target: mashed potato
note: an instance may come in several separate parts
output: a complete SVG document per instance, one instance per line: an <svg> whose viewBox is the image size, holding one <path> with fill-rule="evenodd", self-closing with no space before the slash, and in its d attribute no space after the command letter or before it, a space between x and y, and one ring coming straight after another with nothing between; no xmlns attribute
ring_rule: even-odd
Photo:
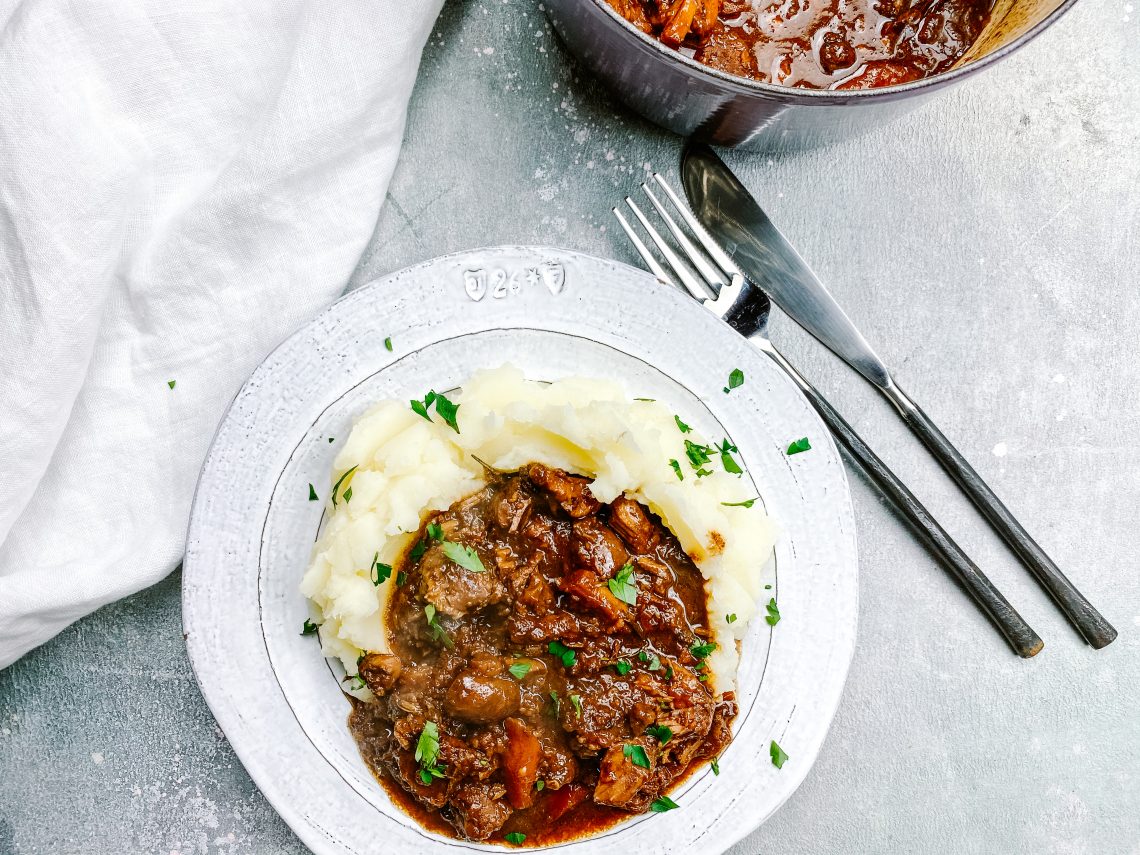
<svg viewBox="0 0 1140 855"><path fill-rule="evenodd" d="M475 456L496 469L513 470L534 461L594 478L590 491L603 503L624 493L650 507L672 531L708 581L709 617L717 647L708 660L717 692L732 690L738 658L736 640L743 637L763 592L761 569L771 555L776 533L759 502L750 508L725 506L752 498L750 481L724 471L718 453L703 467L712 473L698 479L687 457L685 441L713 445L695 432L681 433L672 413L658 402L633 400L616 382L573 377L548 384L527 380L517 368L506 366L475 374L456 396L458 434L433 413L432 423L412 411L406 401L383 400L357 420L334 465L332 483L340 481L338 497L351 488L351 500L328 501L325 525L300 588L316 607L323 653L341 659L348 674L356 673L356 661L363 651L386 652L389 646L383 618L394 580L374 586L370 572L375 560L393 566L409 546L426 514L443 509L484 486L483 471ZM670 461L678 460L685 479L679 480Z"/></svg>

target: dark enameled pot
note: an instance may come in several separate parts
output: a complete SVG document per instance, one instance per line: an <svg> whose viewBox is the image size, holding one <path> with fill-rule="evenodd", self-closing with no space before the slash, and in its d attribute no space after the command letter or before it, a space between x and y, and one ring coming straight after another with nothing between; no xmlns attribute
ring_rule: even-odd
<svg viewBox="0 0 1140 855"><path fill-rule="evenodd" d="M614 12L605 0L544 0L551 21L566 45L624 101L648 119L681 135L693 136L719 145L771 150L823 144L851 136L905 112L936 93L985 68L1021 47L1059 18L1077 0L996 0L989 25L967 55L951 71L910 83L870 90L830 91L795 89L741 78L704 66L639 31Z"/></svg>

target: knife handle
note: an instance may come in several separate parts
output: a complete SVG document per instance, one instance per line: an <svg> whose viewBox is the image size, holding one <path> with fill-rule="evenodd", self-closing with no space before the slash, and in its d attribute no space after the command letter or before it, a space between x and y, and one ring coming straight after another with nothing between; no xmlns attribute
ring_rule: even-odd
<svg viewBox="0 0 1140 855"><path fill-rule="evenodd" d="M1104 648L1117 637L1117 631L1076 588L1007 508L995 493L922 409L897 386L893 384L882 390L897 408L902 418L990 523L1021 561L1034 575L1089 644L1096 649Z"/></svg>
<svg viewBox="0 0 1140 855"><path fill-rule="evenodd" d="M777 351L765 340L752 339L753 343L770 356L798 385L827 425L836 439L923 540L930 551L936 555L1003 635L1017 654L1024 658L1034 657L1043 647L1043 642L1000 592L903 483L886 465L824 397Z"/></svg>

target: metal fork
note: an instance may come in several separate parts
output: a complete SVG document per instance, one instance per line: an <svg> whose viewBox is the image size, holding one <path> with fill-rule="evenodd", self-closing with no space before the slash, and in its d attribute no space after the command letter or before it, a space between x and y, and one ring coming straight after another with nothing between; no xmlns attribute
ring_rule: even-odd
<svg viewBox="0 0 1140 855"><path fill-rule="evenodd" d="M638 205L628 196L625 202L669 267L668 272L617 207L611 210L650 271L663 283L681 287L708 309L718 315L768 357L793 380L814 407L841 446L892 504L1000 631L1018 655L1029 659L1043 648L1043 641L898 477L886 465L825 398L778 352L767 334L771 303L766 294L745 278L741 270L703 228L660 175L654 173L653 180L688 230L682 227L646 182L641 187L675 243L666 241ZM751 289L754 293L747 300L739 299Z"/></svg>

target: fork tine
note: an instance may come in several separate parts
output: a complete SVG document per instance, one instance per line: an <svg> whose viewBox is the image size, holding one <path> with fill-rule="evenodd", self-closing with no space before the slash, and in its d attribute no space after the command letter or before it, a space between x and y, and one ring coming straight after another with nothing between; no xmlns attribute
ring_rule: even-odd
<svg viewBox="0 0 1140 855"><path fill-rule="evenodd" d="M678 287L637 234L618 208L616 206L611 210L638 253L654 275L662 282L674 287Z"/></svg>
<svg viewBox="0 0 1140 855"><path fill-rule="evenodd" d="M643 182L641 187L653 206L680 247L687 259L704 278L715 294L727 284L718 270L706 260L704 256L693 243L654 194L647 184Z"/></svg>
<svg viewBox="0 0 1140 855"><path fill-rule="evenodd" d="M670 245L661 236L633 200L627 196L624 200L648 234L651 240L664 257L676 276L687 291L695 298L703 302L712 296L697 278L690 271L676 254Z"/></svg>
<svg viewBox="0 0 1140 855"><path fill-rule="evenodd" d="M652 176L659 187L663 190L683 220L697 238L707 253L729 277L742 274L739 268L710 235L659 173L655 172Z"/></svg>

